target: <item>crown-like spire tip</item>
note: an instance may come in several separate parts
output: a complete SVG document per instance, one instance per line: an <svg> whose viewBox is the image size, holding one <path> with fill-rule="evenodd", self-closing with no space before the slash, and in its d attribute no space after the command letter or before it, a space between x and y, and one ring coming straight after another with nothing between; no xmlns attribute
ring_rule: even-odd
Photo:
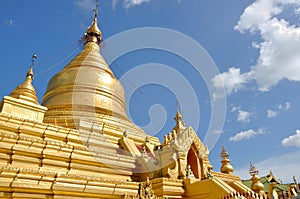
<svg viewBox="0 0 300 199"><path fill-rule="evenodd" d="M259 172L257 168L253 165L251 161L250 162L250 166L249 173L251 176L258 175Z"/></svg>
<svg viewBox="0 0 300 199"><path fill-rule="evenodd" d="M220 156L221 157L224 159L226 158L226 160L229 156L229 154L226 150L224 146L222 146L222 150Z"/></svg>
<svg viewBox="0 0 300 199"><path fill-rule="evenodd" d="M98 7L99 5L98 0L97 0L95 4L95 9L93 9L94 14L94 18L92 23L88 28L84 35L84 36L81 40L85 42L85 44L89 42L93 42L99 45L102 41L102 34L97 24L98 11Z"/></svg>

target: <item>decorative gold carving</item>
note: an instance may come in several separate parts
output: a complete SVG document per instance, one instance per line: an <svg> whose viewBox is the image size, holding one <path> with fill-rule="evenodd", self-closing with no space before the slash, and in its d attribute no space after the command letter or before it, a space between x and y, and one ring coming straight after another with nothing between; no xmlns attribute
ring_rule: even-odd
<svg viewBox="0 0 300 199"><path fill-rule="evenodd" d="M154 192L152 187L152 183L147 176L147 181L143 183L139 183L139 185L138 194L134 196L130 196L126 195L122 198L126 199L163 199L162 197L158 197L154 195Z"/></svg>

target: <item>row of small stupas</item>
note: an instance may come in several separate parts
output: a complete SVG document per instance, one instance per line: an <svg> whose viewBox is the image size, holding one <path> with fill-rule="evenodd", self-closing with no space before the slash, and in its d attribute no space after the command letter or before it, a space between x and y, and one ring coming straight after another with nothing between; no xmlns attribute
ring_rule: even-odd
<svg viewBox="0 0 300 199"><path fill-rule="evenodd" d="M191 127L186 127L178 110L175 116L176 125L172 131L166 135L162 144L157 137L147 135L144 131L133 123L126 115L126 107L123 88L101 55L99 45L102 41L102 34L97 25L97 8L91 25L84 34L84 49L61 71L51 78L40 106L32 83L34 75L32 70L35 57L23 83L13 90L9 96L5 96L0 105L0 198L134 198L187 198L191 199L240 198L268 198L255 172L253 174L251 189L244 185L238 176L233 175L233 169L228 158L229 155L223 147L221 155L223 159L220 173L213 170L208 159L209 154L208 150Z"/></svg>

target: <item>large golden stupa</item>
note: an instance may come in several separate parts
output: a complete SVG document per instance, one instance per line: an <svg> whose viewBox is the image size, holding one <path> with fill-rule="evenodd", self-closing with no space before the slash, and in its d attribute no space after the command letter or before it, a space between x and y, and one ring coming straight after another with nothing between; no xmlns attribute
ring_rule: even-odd
<svg viewBox="0 0 300 199"><path fill-rule="evenodd" d="M244 185L238 176L233 175L234 170L230 163L227 152L224 147L221 154L222 164L220 172L214 171L208 159L209 154L208 150L191 127L186 127L178 110L176 112L174 129L165 136L162 144L157 137L148 135L127 117L123 88L100 53L99 45L102 41L102 34L97 25L97 12L95 12L94 20L83 36L84 49L61 71L51 79L40 106L32 83L34 75L31 67L26 76L24 83L20 84L9 96L5 96L0 105L0 198L70 198L74 199L89 198L137 198L141 199L168 198L210 199L221 198L262 198L266 197L260 184L252 190Z"/></svg>

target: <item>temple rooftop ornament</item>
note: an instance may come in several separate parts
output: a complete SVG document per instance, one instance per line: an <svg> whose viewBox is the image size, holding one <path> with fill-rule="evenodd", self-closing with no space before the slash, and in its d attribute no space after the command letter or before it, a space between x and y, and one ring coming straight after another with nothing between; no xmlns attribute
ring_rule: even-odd
<svg viewBox="0 0 300 199"><path fill-rule="evenodd" d="M35 89L32 84L32 81L34 77L33 69L35 58L36 60L37 56L35 53L32 57L31 62L32 62L30 67L26 75L26 78L24 82L18 86L11 92L10 96L17 99L21 99L26 101L31 102L35 104L38 104L38 100L37 98Z"/></svg>
<svg viewBox="0 0 300 199"><path fill-rule="evenodd" d="M230 160L228 159L229 155L229 154L226 150L224 146L222 146L222 150L220 156L220 157L224 159L221 160L222 165L220 170L222 173L231 174L232 174L234 169L233 168L230 164Z"/></svg>
<svg viewBox="0 0 300 199"><path fill-rule="evenodd" d="M186 127L185 128L185 123L184 123L182 115L179 110L179 103L177 97L176 99L176 113L174 119L176 123L176 125L173 129L173 131L175 131L178 135L178 133L181 129L185 129Z"/></svg>
<svg viewBox="0 0 300 199"><path fill-rule="evenodd" d="M96 1L96 5L94 10L94 18L92 23L88 28L84 35L83 39L85 43L85 44L89 42L94 42L99 45L103 40L102 37L102 33L97 24L98 10L98 5L99 5L98 1Z"/></svg>
<svg viewBox="0 0 300 199"><path fill-rule="evenodd" d="M276 178L273 174L272 170L270 170L269 174L268 174L266 179L269 183L273 183L273 182L277 184L281 184L280 180Z"/></svg>
<svg viewBox="0 0 300 199"><path fill-rule="evenodd" d="M227 159L229 156L229 154L226 150L224 146L222 146L222 150L220 154L220 157L224 159Z"/></svg>
<svg viewBox="0 0 300 199"><path fill-rule="evenodd" d="M35 60L37 57L36 53L32 57L31 61L31 65L26 75L25 81L19 85L11 92L9 96L5 96L2 101L0 105L0 109L1 113L7 114L9 115L18 117L23 119L27 119L35 121L42 122L44 117L44 113L46 112L47 108L42 106L38 103L38 100L35 89L32 83L34 77L33 68Z"/></svg>
<svg viewBox="0 0 300 199"><path fill-rule="evenodd" d="M258 175L259 172L257 168L253 166L252 162L250 162L250 166L249 173L251 176Z"/></svg>
<svg viewBox="0 0 300 199"><path fill-rule="evenodd" d="M260 182L260 177L258 177L258 173L259 173L258 169L251 163L253 162L250 162L250 166L249 173L252 177L251 179L252 183L251 185L251 189L255 192L262 195L264 194L264 187L263 183Z"/></svg>

